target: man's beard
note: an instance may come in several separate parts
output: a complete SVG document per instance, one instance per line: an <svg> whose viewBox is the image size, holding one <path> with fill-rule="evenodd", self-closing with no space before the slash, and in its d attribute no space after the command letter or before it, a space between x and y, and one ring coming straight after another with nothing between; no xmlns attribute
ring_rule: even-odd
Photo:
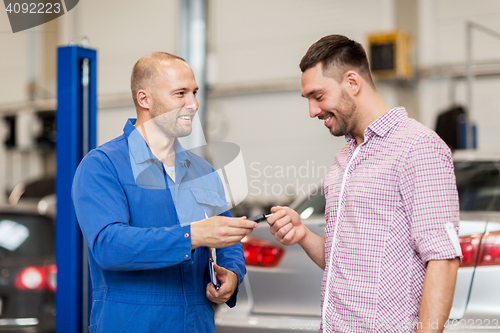
<svg viewBox="0 0 500 333"><path fill-rule="evenodd" d="M337 116L332 115L335 119L336 123L334 127L330 127L331 134L337 137L344 136L348 134L351 129L352 125L353 116L356 109L356 105L354 101L347 93L344 89L342 89L338 108Z"/></svg>
<svg viewBox="0 0 500 333"><path fill-rule="evenodd" d="M158 101L152 105L151 114L153 118L151 121L153 121L159 130L169 137L184 137L190 135L192 131L192 126L183 126L178 123L178 117L181 110L178 109L174 110L169 110L165 105L160 103Z"/></svg>

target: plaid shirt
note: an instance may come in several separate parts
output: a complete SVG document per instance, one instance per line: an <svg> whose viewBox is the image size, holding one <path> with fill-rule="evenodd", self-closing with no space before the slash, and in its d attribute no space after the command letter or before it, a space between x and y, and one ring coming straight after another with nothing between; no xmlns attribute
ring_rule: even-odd
<svg viewBox="0 0 500 333"><path fill-rule="evenodd" d="M431 130L407 116L405 108L395 108L372 123L365 131L365 141L356 148L356 140L348 135L346 146L338 152L324 185L326 201L325 259L326 263L321 292L322 300L322 326L319 332L415 332L417 324L426 264L430 260L451 259L461 255L457 234L459 225L459 204L451 152L444 142Z"/></svg>

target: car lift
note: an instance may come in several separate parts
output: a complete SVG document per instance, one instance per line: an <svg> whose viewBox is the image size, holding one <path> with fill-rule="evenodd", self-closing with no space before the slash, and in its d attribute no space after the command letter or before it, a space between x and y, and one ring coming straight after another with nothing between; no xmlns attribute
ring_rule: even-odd
<svg viewBox="0 0 500 333"><path fill-rule="evenodd" d="M87 152L96 147L97 91L96 87L97 61L96 50L73 45L58 48L57 59L57 101L56 124L57 131L56 144L57 171L56 182L57 213L56 218L56 251L57 279L56 306L56 333L76 333L87 332L89 309L89 296L91 292L86 248L77 220L71 196L71 188L75 172L80 162Z"/></svg>

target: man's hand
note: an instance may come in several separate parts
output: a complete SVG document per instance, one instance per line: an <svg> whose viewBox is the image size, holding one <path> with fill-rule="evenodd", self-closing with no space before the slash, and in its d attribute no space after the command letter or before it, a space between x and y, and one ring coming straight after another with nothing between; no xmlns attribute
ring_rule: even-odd
<svg viewBox="0 0 500 333"><path fill-rule="evenodd" d="M214 264L214 268L217 276L217 279L220 284L219 290L216 290L211 281L207 286L206 291L206 295L209 300L213 302L218 304L222 304L228 301L231 297L238 286L238 280L237 275L233 272L224 268Z"/></svg>
<svg viewBox="0 0 500 333"><path fill-rule="evenodd" d="M276 206L271 208L272 215L266 219L271 227L270 230L277 241L284 245L290 245L298 243L306 252L311 259L322 269L325 269L325 239L322 237L310 231L302 222L297 212L287 207Z"/></svg>
<svg viewBox="0 0 500 333"><path fill-rule="evenodd" d="M284 245L290 245L298 243L305 237L307 229L303 224L299 217L298 213L288 207L276 206L271 208L272 215L267 218L267 223L271 226L270 231L274 235L275 239Z"/></svg>
<svg viewBox="0 0 500 333"><path fill-rule="evenodd" d="M222 216L216 216L196 222L191 223L191 250L201 246L217 248L222 248L236 244L256 227L259 225L255 222L247 220L246 217L238 218L233 218Z"/></svg>

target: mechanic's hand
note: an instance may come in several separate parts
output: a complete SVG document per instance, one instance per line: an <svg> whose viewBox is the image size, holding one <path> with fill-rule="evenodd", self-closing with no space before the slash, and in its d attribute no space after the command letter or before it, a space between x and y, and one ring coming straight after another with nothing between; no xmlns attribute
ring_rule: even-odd
<svg viewBox="0 0 500 333"><path fill-rule="evenodd" d="M299 242L306 236L306 228L300 219L298 213L288 207L276 206L271 208L272 215L267 218L267 223L271 226L270 230L277 241L284 245L291 245Z"/></svg>
<svg viewBox="0 0 500 333"><path fill-rule="evenodd" d="M247 220L246 217L233 218L222 216L215 216L210 218L191 223L191 250L201 246L217 248L222 248L236 244L249 233L258 225L256 222Z"/></svg>
<svg viewBox="0 0 500 333"><path fill-rule="evenodd" d="M206 295L209 300L213 302L218 304L222 304L228 301L231 297L238 286L238 280L237 275L233 272L224 268L214 264L214 269L216 273L218 282L220 283L220 287L217 291L214 286L211 282L207 285L206 291Z"/></svg>

